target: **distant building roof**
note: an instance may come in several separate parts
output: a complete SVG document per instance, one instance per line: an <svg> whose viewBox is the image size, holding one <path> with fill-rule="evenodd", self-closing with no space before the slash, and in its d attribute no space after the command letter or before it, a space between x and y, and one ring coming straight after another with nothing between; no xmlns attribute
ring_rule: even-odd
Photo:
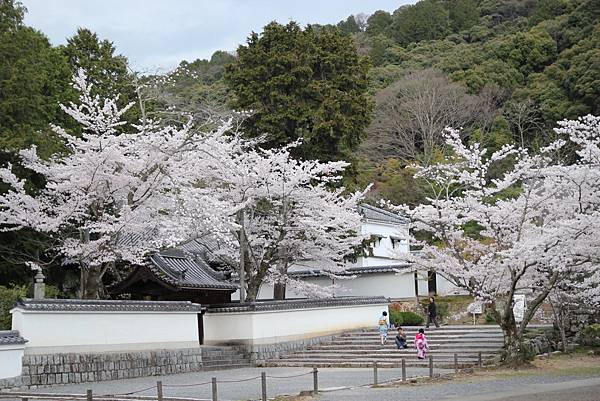
<svg viewBox="0 0 600 401"><path fill-rule="evenodd" d="M251 311L291 310L314 308L331 307L353 305L386 304L391 300L383 296L363 296L359 297L349 296L342 297L313 299L297 299L275 300L259 300L252 302L232 303L216 305L210 305L206 313L225 313Z"/></svg>
<svg viewBox="0 0 600 401"><path fill-rule="evenodd" d="M98 300L76 299L24 299L17 302L16 307L26 310L47 311L183 311L200 312L202 309L201 305L186 301L143 301L121 300Z"/></svg>
<svg viewBox="0 0 600 401"><path fill-rule="evenodd" d="M225 280L223 274L214 270L201 258L194 258L186 255L179 250L168 250L150 256L150 262L147 267L158 277L164 281L178 288L185 289L198 289L200 288L237 290L237 286Z"/></svg>
<svg viewBox="0 0 600 401"><path fill-rule="evenodd" d="M412 266L408 263L403 263L401 264L373 266L362 266L349 268L341 272L335 272L334 274L338 276L351 276L357 274L389 273L405 272ZM315 270L307 269L305 270L294 271L291 275L296 278L304 278L325 276L327 274L322 270Z"/></svg>
<svg viewBox="0 0 600 401"><path fill-rule="evenodd" d="M3 345L17 345L24 344L28 341L21 337L19 332L17 331L11 330L13 331L0 331L0 346Z"/></svg>
<svg viewBox="0 0 600 401"><path fill-rule="evenodd" d="M371 205L365 204L359 205L359 212L365 220L385 223L392 224L408 224L410 220L397 214Z"/></svg>

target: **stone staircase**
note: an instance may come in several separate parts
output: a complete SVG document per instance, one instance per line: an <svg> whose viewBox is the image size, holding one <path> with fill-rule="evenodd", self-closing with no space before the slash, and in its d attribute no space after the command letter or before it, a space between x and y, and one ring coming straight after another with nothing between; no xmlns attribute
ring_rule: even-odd
<svg viewBox="0 0 600 401"><path fill-rule="evenodd" d="M387 345L382 346L380 342L379 333L376 329L368 329L346 333L336 337L331 341L308 347L303 350L279 358L265 361L265 366L339 367L371 367L375 361L382 367L396 367L401 365L401 359L405 359L406 366L413 367L424 367L428 365L428 361L417 360L414 345L414 337L420 327L404 327L407 337L409 348L398 350L394 342L396 330L389 330ZM458 362L461 367L473 366L478 363L480 351L483 365L492 363L499 359L503 344L503 334L498 326L443 326L438 329L426 329L430 353L433 357L434 365L441 368L449 368L454 367L454 354L458 354Z"/></svg>
<svg viewBox="0 0 600 401"><path fill-rule="evenodd" d="M201 346L202 363L203 371L233 369L252 366L249 360L242 349L235 347Z"/></svg>

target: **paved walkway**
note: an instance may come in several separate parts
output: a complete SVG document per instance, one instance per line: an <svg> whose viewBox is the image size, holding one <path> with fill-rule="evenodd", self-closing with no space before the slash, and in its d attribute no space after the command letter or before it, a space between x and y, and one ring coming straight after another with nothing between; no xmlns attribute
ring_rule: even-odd
<svg viewBox="0 0 600 401"><path fill-rule="evenodd" d="M204 399L211 399L211 387L210 382L212 377L217 377L219 382L218 387L219 400L256 400L260 399L261 384L260 377L262 371L267 373L267 385L269 398L278 395L298 395L301 391L312 390L313 380L312 369L300 367L298 368L248 368L218 371L213 371L130 379L124 380L68 385L59 385L51 387L42 387L31 391L39 393L61 393L80 394L85 393L87 389L92 389L94 395L113 394L122 394L150 387L151 389L135 394L151 396L156 395L156 380L162 380L165 396L190 397ZM365 385L373 383L373 369L339 368L320 368L318 376L320 389ZM401 369L378 369L379 382L401 378ZM407 376L412 377L428 375L428 369L408 367ZM279 377L294 376L302 374L306 375L292 378L274 378ZM446 373L448 370L436 369L436 373ZM190 386L194 383L210 383L199 386Z"/></svg>
<svg viewBox="0 0 600 401"><path fill-rule="evenodd" d="M441 382L429 384L409 385L390 388L358 388L322 394L318 396L318 401L391 401L408 400L431 401L572 401L600 401L600 377L584 378L580 376L558 376L550 374L549 375L512 377L503 379L483 380L462 380Z"/></svg>

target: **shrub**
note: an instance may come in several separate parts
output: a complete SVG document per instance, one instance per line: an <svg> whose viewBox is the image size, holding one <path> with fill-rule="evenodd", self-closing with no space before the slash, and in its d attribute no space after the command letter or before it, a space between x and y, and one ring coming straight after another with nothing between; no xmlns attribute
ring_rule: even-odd
<svg viewBox="0 0 600 401"><path fill-rule="evenodd" d="M13 307L19 298L26 298L28 289L27 286L17 286L9 288L8 287L0 286L0 330L11 330L12 318L9 312Z"/></svg>
<svg viewBox="0 0 600 401"><path fill-rule="evenodd" d="M408 311L401 311L394 309L390 309L390 322L396 326L401 326L405 325L410 326L417 326L423 324L424 318L416 313Z"/></svg>
<svg viewBox="0 0 600 401"><path fill-rule="evenodd" d="M489 324L494 323L496 323L496 321L495 319L490 312L486 311L484 315L485 321L485 322Z"/></svg>
<svg viewBox="0 0 600 401"><path fill-rule="evenodd" d="M581 340L583 345L592 346L596 347L600 346L600 324L592 324L585 327L582 332L582 338Z"/></svg>

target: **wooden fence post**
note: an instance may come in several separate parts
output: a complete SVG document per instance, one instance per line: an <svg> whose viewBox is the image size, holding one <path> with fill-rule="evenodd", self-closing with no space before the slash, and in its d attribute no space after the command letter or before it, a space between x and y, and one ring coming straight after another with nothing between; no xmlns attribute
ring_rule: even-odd
<svg viewBox="0 0 600 401"><path fill-rule="evenodd" d="M455 374L457 374L459 370L458 363L458 356L455 352L454 357L454 366Z"/></svg>
<svg viewBox="0 0 600 401"><path fill-rule="evenodd" d="M480 369L483 365L482 360L482 353L481 350L478 354L478 366Z"/></svg>
<svg viewBox="0 0 600 401"><path fill-rule="evenodd" d="M402 379L403 382L406 381L407 377L406 376L406 363L404 358L402 358L401 361Z"/></svg>
<svg viewBox="0 0 600 401"><path fill-rule="evenodd" d="M218 401L217 383L217 379L218 378L214 377L212 379L212 401Z"/></svg>
<svg viewBox="0 0 600 401"><path fill-rule="evenodd" d="M429 357L429 377L432 378L433 378L434 374L433 365L433 357L431 354Z"/></svg>
<svg viewBox="0 0 600 401"><path fill-rule="evenodd" d="M267 389L266 376L266 372L261 372L261 385L262 397L262 401L267 401Z"/></svg>
<svg viewBox="0 0 600 401"><path fill-rule="evenodd" d="M88 401L92 401L93 399L92 390L90 389L89 388L86 392L86 400Z"/></svg>
<svg viewBox="0 0 600 401"><path fill-rule="evenodd" d="M378 385L378 370L377 361L374 361L373 364L373 385L376 386Z"/></svg>
<svg viewBox="0 0 600 401"><path fill-rule="evenodd" d="M157 400L159 401L163 401L163 390L162 381L157 381Z"/></svg>
<svg viewBox="0 0 600 401"><path fill-rule="evenodd" d="M313 391L314 395L317 395L319 390L318 389L318 371L317 367L313 367Z"/></svg>

